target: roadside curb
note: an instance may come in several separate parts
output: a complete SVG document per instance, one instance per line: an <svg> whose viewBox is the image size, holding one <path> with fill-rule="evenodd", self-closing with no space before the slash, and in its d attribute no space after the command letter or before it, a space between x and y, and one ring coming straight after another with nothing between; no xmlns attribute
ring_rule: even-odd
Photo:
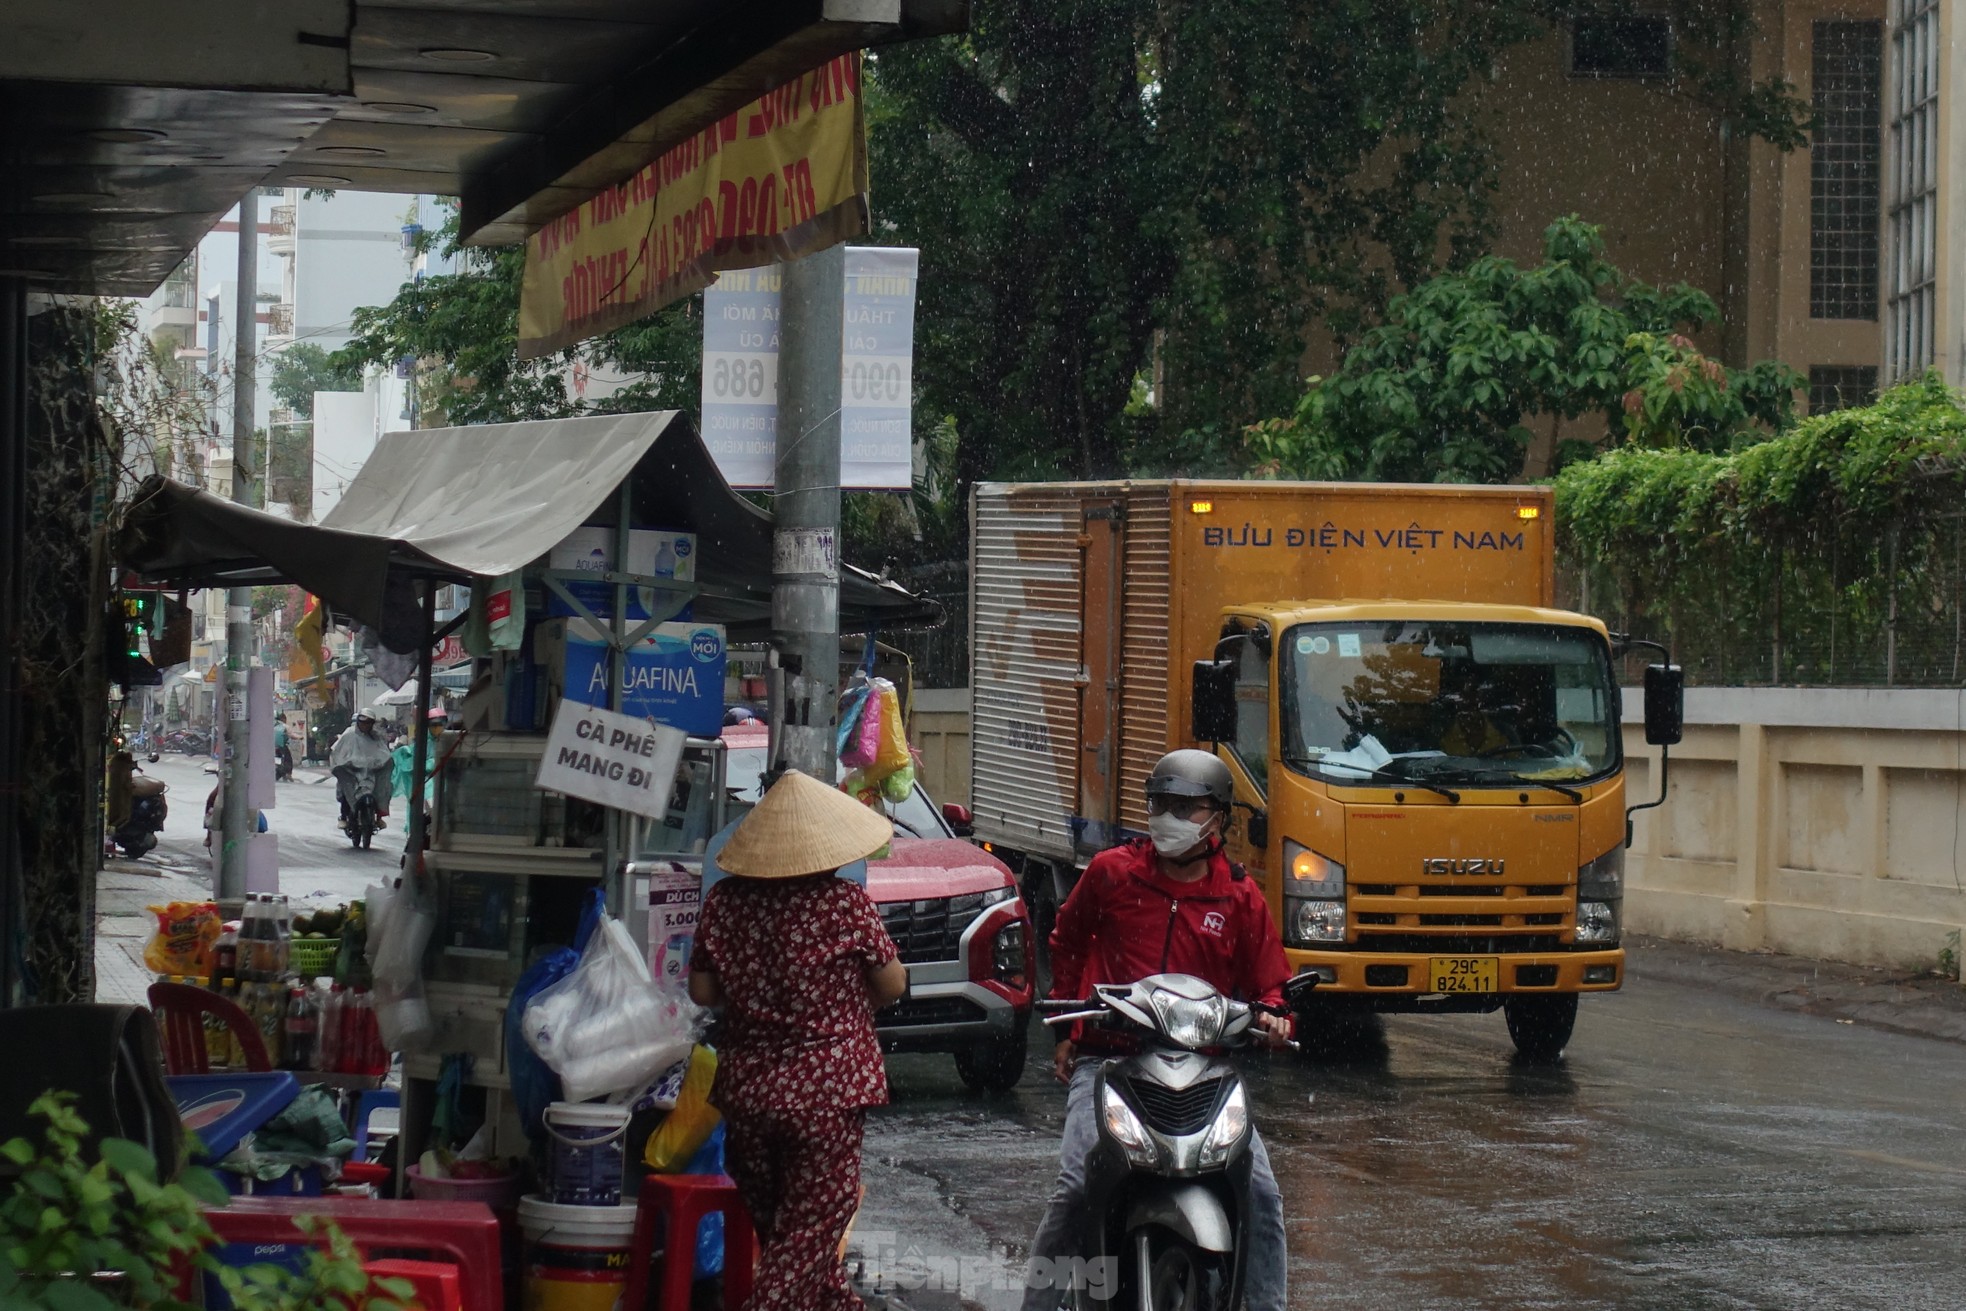
<svg viewBox="0 0 1966 1311"><path fill-rule="evenodd" d="M1768 953L1748 953L1648 937L1627 937L1627 974L1634 984L1652 980L1674 982L1733 995L1769 1007L1936 1040L1966 1043L1966 987L1954 980L1897 969L1861 966Z"/></svg>

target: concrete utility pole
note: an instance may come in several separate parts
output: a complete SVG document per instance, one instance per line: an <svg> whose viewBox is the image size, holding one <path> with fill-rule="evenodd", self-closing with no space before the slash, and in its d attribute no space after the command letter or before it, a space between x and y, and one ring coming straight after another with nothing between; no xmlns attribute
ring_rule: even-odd
<svg viewBox="0 0 1966 1311"><path fill-rule="evenodd" d="M221 851L217 895L232 900L245 896L247 877L247 845L256 826L248 798L250 742L247 714L249 671L253 647L252 592L248 586L228 590L224 690L224 754L221 773ZM255 361L257 342L257 189L255 185L239 200L238 247L232 430L233 477L232 501L250 507L259 507L259 474L254 447Z"/></svg>
<svg viewBox="0 0 1966 1311"><path fill-rule="evenodd" d="M830 783L836 781L837 750L835 738L839 668L839 562L841 405L845 247L836 246L782 267L773 569L773 641L782 674L778 762Z"/></svg>

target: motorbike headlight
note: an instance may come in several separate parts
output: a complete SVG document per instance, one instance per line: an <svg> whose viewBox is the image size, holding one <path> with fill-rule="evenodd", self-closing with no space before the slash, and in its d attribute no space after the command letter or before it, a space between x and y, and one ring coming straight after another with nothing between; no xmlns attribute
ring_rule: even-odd
<svg viewBox="0 0 1966 1311"><path fill-rule="evenodd" d="M1103 1087L1101 1114L1103 1125L1108 1135L1121 1146L1131 1164L1152 1167L1158 1161L1158 1151L1146 1128L1113 1086L1109 1084Z"/></svg>
<svg viewBox="0 0 1966 1311"><path fill-rule="evenodd" d="M1226 999L1217 994L1201 998L1185 997L1157 987L1150 996L1162 1031L1170 1041L1187 1048L1198 1049L1219 1041L1228 1011Z"/></svg>
<svg viewBox="0 0 1966 1311"><path fill-rule="evenodd" d="M1574 941L1578 944L1613 946L1618 942L1620 934L1617 903L1602 901L1579 901Z"/></svg>
<svg viewBox="0 0 1966 1311"><path fill-rule="evenodd" d="M1199 1168L1206 1169L1218 1167L1226 1162L1231 1151L1247 1130L1249 1120L1247 1102L1243 1086L1238 1082L1232 1089L1219 1110L1199 1150L1197 1163Z"/></svg>
<svg viewBox="0 0 1966 1311"><path fill-rule="evenodd" d="M1625 874L1625 849L1621 843L1580 868L1578 880L1579 898L1598 901L1615 901L1622 897Z"/></svg>
<svg viewBox="0 0 1966 1311"><path fill-rule="evenodd" d="M1345 901L1287 897L1285 903L1285 937L1287 945L1302 947L1318 944L1344 943L1346 936L1347 919Z"/></svg>

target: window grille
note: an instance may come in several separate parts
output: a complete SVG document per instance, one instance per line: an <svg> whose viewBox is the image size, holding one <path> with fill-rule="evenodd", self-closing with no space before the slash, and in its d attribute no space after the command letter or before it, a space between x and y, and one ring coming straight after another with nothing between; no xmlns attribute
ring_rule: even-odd
<svg viewBox="0 0 1966 1311"><path fill-rule="evenodd" d="M1808 376L1809 389L1808 412L1813 415L1868 404L1876 397L1879 370L1874 366L1831 366L1818 365L1809 367Z"/></svg>
<svg viewBox="0 0 1966 1311"><path fill-rule="evenodd" d="M1812 29L1812 106L1819 122L1811 144L1811 318L1873 320L1878 317L1882 71L1882 25L1873 21L1816 21Z"/></svg>
<svg viewBox="0 0 1966 1311"><path fill-rule="evenodd" d="M1891 36L1889 258L1885 344L1885 381L1889 384L1920 372L1934 361L1937 171L1939 23L1937 0L1894 0L1895 19Z"/></svg>

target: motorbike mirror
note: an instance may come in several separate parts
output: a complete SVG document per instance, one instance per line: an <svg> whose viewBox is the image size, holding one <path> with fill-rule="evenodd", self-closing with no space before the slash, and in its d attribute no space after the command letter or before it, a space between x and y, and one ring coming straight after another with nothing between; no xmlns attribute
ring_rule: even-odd
<svg viewBox="0 0 1966 1311"><path fill-rule="evenodd" d="M154 750L147 755L148 762L155 763L160 760L160 754Z"/></svg>
<svg viewBox="0 0 1966 1311"><path fill-rule="evenodd" d="M1315 973L1306 972L1298 974L1285 983L1283 989L1286 1000L1294 1010L1307 1003L1312 993L1321 983L1320 977Z"/></svg>

